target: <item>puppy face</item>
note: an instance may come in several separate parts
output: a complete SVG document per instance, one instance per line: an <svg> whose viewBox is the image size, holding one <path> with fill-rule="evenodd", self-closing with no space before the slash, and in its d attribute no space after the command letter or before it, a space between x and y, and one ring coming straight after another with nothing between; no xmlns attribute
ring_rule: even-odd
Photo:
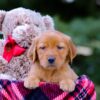
<svg viewBox="0 0 100 100"><path fill-rule="evenodd" d="M43 33L41 36L36 37L33 41L28 53L28 55L35 63L36 61L40 63L41 66L47 69L53 69L61 67L64 63L69 63L76 55L76 49L74 45L71 41L70 37L69 36L65 36L65 35L59 32L56 31L50 32L51 31Z"/></svg>

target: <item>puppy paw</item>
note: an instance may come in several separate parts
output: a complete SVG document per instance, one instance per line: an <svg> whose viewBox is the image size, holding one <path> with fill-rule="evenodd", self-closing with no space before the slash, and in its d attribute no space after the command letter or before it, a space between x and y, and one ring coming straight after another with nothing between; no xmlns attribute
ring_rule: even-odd
<svg viewBox="0 0 100 100"><path fill-rule="evenodd" d="M34 89L38 87L39 85L40 80L38 79L32 79L26 78L24 81L24 87L28 88L29 89Z"/></svg>
<svg viewBox="0 0 100 100"><path fill-rule="evenodd" d="M64 90L62 91L66 91L70 92L74 91L75 87L75 85L74 81L71 80L65 81L64 80L60 82L60 89Z"/></svg>

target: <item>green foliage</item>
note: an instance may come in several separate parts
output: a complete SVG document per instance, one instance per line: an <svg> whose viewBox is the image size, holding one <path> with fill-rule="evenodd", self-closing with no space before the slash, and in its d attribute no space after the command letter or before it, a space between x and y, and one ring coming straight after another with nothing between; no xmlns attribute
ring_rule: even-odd
<svg viewBox="0 0 100 100"><path fill-rule="evenodd" d="M100 100L100 86L96 86L97 98L97 100Z"/></svg>
<svg viewBox="0 0 100 100"><path fill-rule="evenodd" d="M54 17L56 28L58 29L66 34L67 34L71 35L74 40L77 44L87 45L88 41L90 46L90 42L96 41L95 42L96 44L97 40L99 43L100 37L100 19L90 18L92 17L84 18L85 19L80 18L76 18L72 20L69 22L62 22L60 18L57 16ZM92 42L91 44L93 44Z"/></svg>

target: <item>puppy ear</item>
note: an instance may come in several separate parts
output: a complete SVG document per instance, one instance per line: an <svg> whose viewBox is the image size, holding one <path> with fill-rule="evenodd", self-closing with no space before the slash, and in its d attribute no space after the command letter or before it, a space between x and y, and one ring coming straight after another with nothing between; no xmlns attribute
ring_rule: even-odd
<svg viewBox="0 0 100 100"><path fill-rule="evenodd" d="M77 53L77 51L76 47L69 36L66 36L68 48L69 50L68 54L67 59L69 62L73 62L71 61L73 60Z"/></svg>
<svg viewBox="0 0 100 100"><path fill-rule="evenodd" d="M33 39L32 42L32 43L28 51L27 55L34 63L37 59L37 54L36 50L38 38L37 37Z"/></svg>

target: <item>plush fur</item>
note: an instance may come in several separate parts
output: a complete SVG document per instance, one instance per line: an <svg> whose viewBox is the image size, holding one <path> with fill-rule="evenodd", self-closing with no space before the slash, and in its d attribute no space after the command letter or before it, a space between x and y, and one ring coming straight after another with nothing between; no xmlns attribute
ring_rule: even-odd
<svg viewBox="0 0 100 100"><path fill-rule="evenodd" d="M0 31L2 31L4 39L0 40L0 70L1 68L0 72L1 74L5 74L10 75L16 79L23 79L27 74L28 69L29 71L29 66L31 66L32 62L26 55L27 55L27 51L31 44L32 39L37 36L43 32L47 30L54 30L54 25L53 21L51 17L47 15L45 16L43 16L38 12L33 11L29 9L21 8L22 7L18 8L8 11L1 10L0 13ZM15 57L13 57L9 63L2 57L5 44L8 37L8 35L12 35L12 37L16 42L18 45L26 49L26 50L22 55ZM2 78L1 76L0 78Z"/></svg>
<svg viewBox="0 0 100 100"><path fill-rule="evenodd" d="M72 41L70 37L63 34L63 33L56 31L49 31L45 32L41 35L38 36L34 39L33 40L32 44L28 52L29 59L30 58L33 62L33 63L27 77L26 78L24 82L24 86L27 88L35 88L39 85L38 84L40 81L53 82L59 83L61 89L67 91L73 91L75 87L75 80L76 80L78 76L76 74L71 68L69 65L69 61L70 63L76 55L76 48Z"/></svg>

